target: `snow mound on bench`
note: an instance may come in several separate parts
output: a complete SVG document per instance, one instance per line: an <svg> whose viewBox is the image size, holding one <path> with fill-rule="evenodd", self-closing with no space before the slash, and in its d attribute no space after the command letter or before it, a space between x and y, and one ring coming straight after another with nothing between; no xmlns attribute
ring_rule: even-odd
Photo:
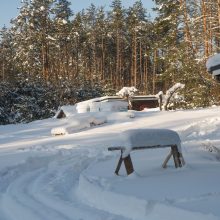
<svg viewBox="0 0 220 220"><path fill-rule="evenodd" d="M131 129L129 130L123 131L120 135L122 142L122 146L126 148L126 150L123 155L124 157L128 155L133 147L153 146L162 145L160 146L167 145L177 145L178 149L179 152L183 152L181 150L181 141L179 136L178 133L172 130L166 129Z"/></svg>

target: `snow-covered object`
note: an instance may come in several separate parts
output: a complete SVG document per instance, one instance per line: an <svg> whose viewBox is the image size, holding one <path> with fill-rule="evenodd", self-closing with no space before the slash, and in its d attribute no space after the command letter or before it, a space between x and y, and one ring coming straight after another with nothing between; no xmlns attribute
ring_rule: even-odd
<svg viewBox="0 0 220 220"><path fill-rule="evenodd" d="M90 111L89 103L78 103L76 107L77 112L80 113L85 113Z"/></svg>
<svg viewBox="0 0 220 220"><path fill-rule="evenodd" d="M130 96L132 96L136 93L135 92L139 91L134 87L124 87L117 93L115 94L122 97Z"/></svg>
<svg viewBox="0 0 220 220"><path fill-rule="evenodd" d="M209 71L210 69L210 68L219 64L220 64L220 54L216 54L208 58L207 63L206 61L206 66Z"/></svg>
<svg viewBox="0 0 220 220"><path fill-rule="evenodd" d="M173 86L168 90L167 89L166 96L168 96L168 97L172 94L178 89L183 89L185 86L185 84L177 83Z"/></svg>
<svg viewBox="0 0 220 220"><path fill-rule="evenodd" d="M43 7L42 5L40 8L40 11L44 11L45 9L44 5Z"/></svg>
<svg viewBox="0 0 220 220"><path fill-rule="evenodd" d="M90 104L89 102L89 106L90 112L99 112L101 107L100 102L91 102Z"/></svg>
<svg viewBox="0 0 220 220"><path fill-rule="evenodd" d="M104 112L111 112L113 107L113 102L102 102L100 103L101 105L101 111Z"/></svg>
<svg viewBox="0 0 220 220"><path fill-rule="evenodd" d="M124 100L117 100L121 98L117 97L114 97L114 100L112 97L106 96L104 97L100 97L77 103L75 106L78 113L94 112L105 111L103 112L118 111L126 111L128 108L128 103Z"/></svg>
<svg viewBox="0 0 220 220"><path fill-rule="evenodd" d="M169 103L172 97L177 91L177 90L182 89L185 87L185 84L177 83L168 90L167 91L164 97L163 96L163 100L165 111L167 107L167 106Z"/></svg>
<svg viewBox="0 0 220 220"><path fill-rule="evenodd" d="M51 130L51 134L55 136L56 135L64 135L69 134L80 131L81 130L86 128L90 128L91 124L90 123L91 120L88 120L91 118L80 118L82 119L77 119L71 120L71 123L65 126L61 126L61 127L54 128Z"/></svg>
<svg viewBox="0 0 220 220"><path fill-rule="evenodd" d="M128 110L128 117L133 118L135 118L135 111L133 110Z"/></svg>
<svg viewBox="0 0 220 220"><path fill-rule="evenodd" d="M159 94L155 95L159 98L161 96L163 96L163 91L161 91L157 93Z"/></svg>
<svg viewBox="0 0 220 220"><path fill-rule="evenodd" d="M55 115L54 118L58 118L61 112L64 112L62 113L66 116L63 117L69 117L75 114L76 112L76 106L70 105L64 105L66 106L61 106Z"/></svg>
<svg viewBox="0 0 220 220"><path fill-rule="evenodd" d="M216 54L213 56L209 57L209 58L206 63L206 67L208 71L212 73L213 76L220 75L220 54ZM217 67L217 69L216 70L212 70L213 67ZM219 69L218 67L219 65Z"/></svg>
<svg viewBox="0 0 220 220"><path fill-rule="evenodd" d="M101 102L101 111L111 111L115 112L122 111L127 111L128 107L128 105L127 101L105 101Z"/></svg>
<svg viewBox="0 0 220 220"><path fill-rule="evenodd" d="M96 116L94 118L93 116L93 121L90 123L94 125L99 125L103 124L107 122L107 117L105 116Z"/></svg>
<svg viewBox="0 0 220 220"><path fill-rule="evenodd" d="M132 129L124 131L120 134L121 139L121 143L124 148L125 146L125 152L123 153L123 157L125 157L129 154L133 147L153 146L160 145L177 145L178 149L179 152L183 152L181 150L181 141L179 135L175 131L167 129Z"/></svg>
<svg viewBox="0 0 220 220"><path fill-rule="evenodd" d="M106 116L98 115L94 116L91 114L76 114L76 115L69 117L67 121L66 119L66 124L63 126L58 127L54 128L51 130L51 134L54 136L59 135L64 135L74 133L79 131L83 129L90 128L92 124L93 125L99 125L103 124L107 122L107 120Z"/></svg>

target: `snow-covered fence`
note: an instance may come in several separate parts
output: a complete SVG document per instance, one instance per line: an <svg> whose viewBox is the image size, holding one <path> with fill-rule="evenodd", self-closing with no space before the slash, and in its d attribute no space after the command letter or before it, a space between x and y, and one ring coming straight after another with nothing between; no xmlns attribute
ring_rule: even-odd
<svg viewBox="0 0 220 220"><path fill-rule="evenodd" d="M121 143L117 146L113 146L108 148L109 151L119 150L121 151L121 155L118 162L115 172L118 176L121 165L124 162L127 174L131 174L134 170L130 154L131 151L138 150L170 147L171 151L170 152L163 163L162 167L165 169L169 160L173 155L174 163L176 168L181 167L185 164L182 154L181 145L181 141L178 134L175 131L167 129L131 129L121 133Z"/></svg>

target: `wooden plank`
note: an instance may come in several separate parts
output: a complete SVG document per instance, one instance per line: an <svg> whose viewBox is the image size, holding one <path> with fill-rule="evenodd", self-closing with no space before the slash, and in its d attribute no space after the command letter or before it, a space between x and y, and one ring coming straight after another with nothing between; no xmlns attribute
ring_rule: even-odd
<svg viewBox="0 0 220 220"><path fill-rule="evenodd" d="M116 147L108 147L108 151L122 150L125 150L127 148L118 146Z"/></svg>
<svg viewBox="0 0 220 220"><path fill-rule="evenodd" d="M146 149L161 148L165 148L173 146L171 145L154 145L150 146L136 146L131 148L131 150L141 150ZM114 147L108 147L108 151L122 150L126 150L126 147L118 146Z"/></svg>
<svg viewBox="0 0 220 220"><path fill-rule="evenodd" d="M138 150L149 149L160 148L164 148L171 147L171 145L153 145L151 146L138 146L130 148L133 150Z"/></svg>

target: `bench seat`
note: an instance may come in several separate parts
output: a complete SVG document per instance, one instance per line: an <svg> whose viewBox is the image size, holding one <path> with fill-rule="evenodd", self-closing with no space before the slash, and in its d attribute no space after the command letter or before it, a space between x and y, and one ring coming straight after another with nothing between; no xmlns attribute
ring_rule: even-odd
<svg viewBox="0 0 220 220"><path fill-rule="evenodd" d="M134 170L130 154L131 151L148 149L165 148L170 147L171 149L162 166L165 169L169 160L173 155L174 163L176 168L181 167L185 164L182 154L181 145L181 141L179 135L175 131L167 129L131 129L124 131L120 134L120 142L121 146L112 146L107 149L110 151L119 150L121 151L121 155L118 162L115 172L118 176L122 162L124 162L126 170L128 175L134 172Z"/></svg>

